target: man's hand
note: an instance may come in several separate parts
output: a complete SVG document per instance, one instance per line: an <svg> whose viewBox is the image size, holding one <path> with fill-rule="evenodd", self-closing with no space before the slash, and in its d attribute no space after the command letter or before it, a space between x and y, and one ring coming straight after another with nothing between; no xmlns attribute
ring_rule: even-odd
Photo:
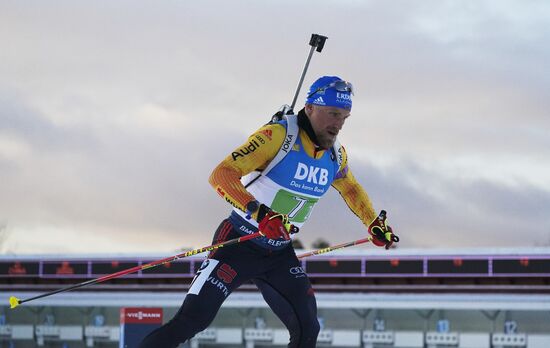
<svg viewBox="0 0 550 348"><path fill-rule="evenodd" d="M399 238L393 232L392 228L387 224L386 219L386 211L382 210L377 218L374 219L371 223L368 228L369 233L372 237L372 241L374 245L379 246L385 246L386 249L389 249L391 245L395 242L399 242Z"/></svg>
<svg viewBox="0 0 550 348"><path fill-rule="evenodd" d="M258 227L261 234L266 237L272 239L278 239L282 237L285 241L290 239L290 233L297 233L299 229L295 225L290 224L289 220L288 215L275 212L269 209L263 216L259 223Z"/></svg>

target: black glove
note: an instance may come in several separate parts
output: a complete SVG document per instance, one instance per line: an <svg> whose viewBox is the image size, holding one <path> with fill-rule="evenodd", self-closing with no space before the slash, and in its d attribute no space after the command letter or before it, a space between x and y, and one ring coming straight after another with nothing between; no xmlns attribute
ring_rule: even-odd
<svg viewBox="0 0 550 348"><path fill-rule="evenodd" d="M372 241L374 245L382 247L383 245L387 250L395 242L399 242L399 237L394 234L392 228L387 224L386 217L386 211L382 210L378 216L371 223L368 228L369 233L372 237Z"/></svg>
<svg viewBox="0 0 550 348"><path fill-rule="evenodd" d="M282 238L286 240L290 240L290 234L299 233L299 228L290 223L288 215L279 213L272 210L264 204L260 204L256 201L252 201L247 204L247 213L249 216L257 210L258 211L257 218L259 231L264 236L271 239L277 239Z"/></svg>

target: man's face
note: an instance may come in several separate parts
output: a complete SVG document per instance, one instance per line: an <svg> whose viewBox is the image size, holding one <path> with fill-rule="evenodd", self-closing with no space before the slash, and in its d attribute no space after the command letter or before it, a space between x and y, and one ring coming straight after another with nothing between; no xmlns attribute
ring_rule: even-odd
<svg viewBox="0 0 550 348"><path fill-rule="evenodd" d="M319 146L325 149L327 149L333 146L339 132L342 128L346 120L350 115L350 111L345 109L329 106L321 106L310 104L306 104L305 108L311 124L319 142Z"/></svg>

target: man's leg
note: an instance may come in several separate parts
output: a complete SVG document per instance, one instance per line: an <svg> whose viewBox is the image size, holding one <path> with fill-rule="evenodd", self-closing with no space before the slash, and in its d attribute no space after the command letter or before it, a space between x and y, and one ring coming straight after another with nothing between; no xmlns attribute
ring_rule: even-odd
<svg viewBox="0 0 550 348"><path fill-rule="evenodd" d="M174 317L166 324L150 333L140 344L140 348L174 348L208 327L215 317L223 302L232 291L249 278L245 271L248 261L228 257L229 252L219 252L212 256L217 259L206 259L201 266L194 279L182 305ZM224 220L216 232L215 239L222 233L230 238L232 234L228 229L232 226ZM238 249L230 251L238 253ZM239 248L236 244L232 249Z"/></svg>
<svg viewBox="0 0 550 348"><path fill-rule="evenodd" d="M301 267L302 266L292 251L292 255L288 255L278 266L270 271L264 276L254 279L255 283L261 291L264 298L267 303L288 329L290 334L290 342L288 347L295 347L304 348L315 347L319 330L319 325L317 317L317 308L314 293L308 278Z"/></svg>

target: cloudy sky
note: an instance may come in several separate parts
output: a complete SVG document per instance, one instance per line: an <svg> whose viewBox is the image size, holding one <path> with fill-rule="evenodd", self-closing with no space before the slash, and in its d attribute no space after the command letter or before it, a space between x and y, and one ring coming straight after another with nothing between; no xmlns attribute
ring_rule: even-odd
<svg viewBox="0 0 550 348"><path fill-rule="evenodd" d="M213 231L230 210L206 181L214 166L285 103L290 103L309 50L308 41L312 32L329 36L323 52L314 56L298 102L303 103L306 88L319 75L339 75L356 86L353 113L339 136L350 157L351 168L370 195L376 209L387 209L391 223L402 239L400 248L458 248L550 245L550 3L544 0L380 1L339 0L293 1L30 1L0 0L0 252L5 253L113 252L171 252L183 247L208 245ZM335 244L364 237L366 231L334 190L320 203L299 237L307 245L320 236Z"/></svg>

